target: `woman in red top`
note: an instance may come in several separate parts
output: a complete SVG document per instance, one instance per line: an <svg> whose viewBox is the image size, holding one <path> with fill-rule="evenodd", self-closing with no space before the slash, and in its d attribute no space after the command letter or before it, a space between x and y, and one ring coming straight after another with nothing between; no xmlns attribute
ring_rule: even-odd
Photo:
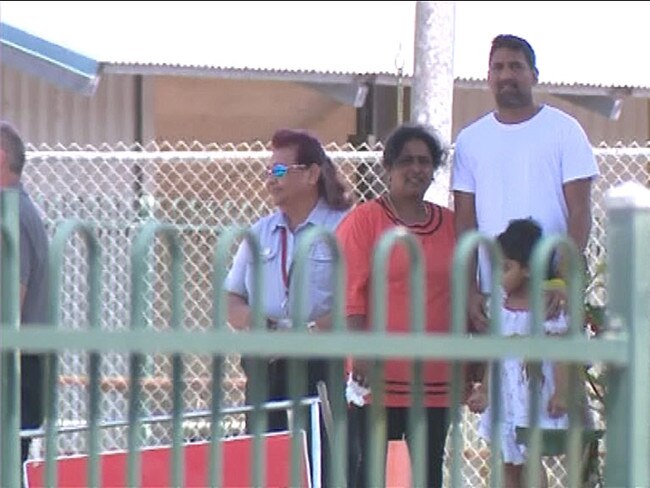
<svg viewBox="0 0 650 488"><path fill-rule="evenodd" d="M424 195L433 178L434 171L444 163L447 154L438 138L423 126L401 125L387 139L383 156L383 165L388 177L388 191L377 199L360 204L348 214L340 224L336 232L347 262L346 313L350 329L367 330L372 328L371 271L373 250L383 234L396 226L403 226L416 236L423 252L425 267L425 328L428 333L447 333L450 329L450 275L455 242L452 211L424 200ZM428 420L428 486L442 486L442 464L448 421L449 367L444 361L426 361L424 365L424 399ZM405 246L397 245L391 252L387 280L387 333L408 333L410 329L409 261ZM407 420L410 403L410 362L402 360L390 360L385 363L384 382L384 399L387 410L387 434L389 440L400 439L407 434ZM351 404L349 413L351 426L350 465L349 481L351 486L366 486L364 454L368 451L366 425L367 408ZM362 385L366 382L367 362L352 358L351 369L355 380Z"/></svg>

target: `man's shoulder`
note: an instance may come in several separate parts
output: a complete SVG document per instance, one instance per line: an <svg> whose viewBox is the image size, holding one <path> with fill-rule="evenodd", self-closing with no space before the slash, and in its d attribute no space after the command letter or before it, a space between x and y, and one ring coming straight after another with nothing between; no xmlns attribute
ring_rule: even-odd
<svg viewBox="0 0 650 488"><path fill-rule="evenodd" d="M42 210L38 208L36 204L26 191L22 190L21 189L19 199L19 220L21 225L26 225L30 227L36 227L40 229L44 227L43 216Z"/></svg>
<svg viewBox="0 0 650 488"><path fill-rule="evenodd" d="M543 103L542 106L543 113L548 116L552 116L556 117L573 119L574 117L569 114L569 113L558 107L547 103Z"/></svg>
<svg viewBox="0 0 650 488"><path fill-rule="evenodd" d="M466 138L470 138L482 134L482 132L494 126L494 112L490 111L480 117L476 120L470 123L460 130L457 137L457 141L461 141Z"/></svg>
<svg viewBox="0 0 650 488"><path fill-rule="evenodd" d="M269 241L273 232L282 221L281 213L278 210L272 213L261 217L247 226L239 226L249 235L250 235L256 239L260 245L264 247ZM246 242L245 238L242 243Z"/></svg>
<svg viewBox="0 0 650 488"><path fill-rule="evenodd" d="M571 126L575 126L582 127L577 119L577 118L561 109L557 107L551 105L545 104L543 107L542 113L546 119L550 119L553 120L553 123L565 124Z"/></svg>

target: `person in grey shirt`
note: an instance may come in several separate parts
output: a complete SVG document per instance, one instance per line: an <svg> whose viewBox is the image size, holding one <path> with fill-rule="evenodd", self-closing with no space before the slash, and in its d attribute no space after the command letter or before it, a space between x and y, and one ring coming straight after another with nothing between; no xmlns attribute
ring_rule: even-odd
<svg viewBox="0 0 650 488"><path fill-rule="evenodd" d="M317 139L306 132L293 130L278 130L272 138L272 154L266 170L266 186L278 210L254 223L251 229L261 245L263 275L264 279L262 305L268 329L276 330L292 327L307 327L316 334L331 327L330 313L333 300L333 255L326 243L319 241L310 249L306 280L308 322L304 324L292 324L290 318L293 300L290 286L295 251L299 239L311 226L321 226L333 232L352 204L339 177L337 170ZM251 326L251 307L253 291L253 259L249 246L244 241L238 249L225 283L228 294L228 320L232 328L247 331ZM289 384L286 377L287 361L281 357L268 360L268 401L283 400L289 398ZM317 394L316 384L320 380L326 380L326 361L313 359L307 362L309 396ZM288 429L286 412L271 411L268 417L269 432ZM243 358L242 365L247 370L247 359Z"/></svg>
<svg viewBox="0 0 650 488"><path fill-rule="evenodd" d="M48 239L43 222L32 200L21 183L22 172L25 162L25 153L24 144L19 134L9 123L2 121L0 125L0 189L16 189L19 193L20 298L21 302L21 326L27 326L31 324L45 324L47 319L48 291ZM21 429L36 429L43 423L43 360L40 355L28 354L21 354ZM22 462L27 459L29 453L30 439L22 439L21 444Z"/></svg>

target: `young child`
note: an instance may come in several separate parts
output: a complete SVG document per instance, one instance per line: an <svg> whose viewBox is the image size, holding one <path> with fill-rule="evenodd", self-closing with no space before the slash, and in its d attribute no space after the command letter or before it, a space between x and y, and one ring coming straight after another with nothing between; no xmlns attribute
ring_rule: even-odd
<svg viewBox="0 0 650 488"><path fill-rule="evenodd" d="M506 230L496 238L504 254L502 286L505 295L501 310L501 335L512 337L529 335L531 318L529 288L530 275L529 262L534 246L542 236L541 227L531 219L512 220ZM525 476L526 446L517 443L515 427L528 426L529 398L529 383L533 368L529 368L522 359L508 358L501 361L501 399L500 412L502 454L506 487L517 488L526 486ZM567 374L564 365L543 361L541 367L541 376L537 382L539 394L539 427L547 429L568 429L568 420L566 400ZM488 398L488 386L489 370L486 369L483 381L475 385L467 401L468 408L475 413L482 413L479 423L479 435L489 441L491 416ZM567 329L566 319L562 314L558 319L546 321L544 325L545 334L564 334ZM541 487L547 487L546 471L541 466Z"/></svg>

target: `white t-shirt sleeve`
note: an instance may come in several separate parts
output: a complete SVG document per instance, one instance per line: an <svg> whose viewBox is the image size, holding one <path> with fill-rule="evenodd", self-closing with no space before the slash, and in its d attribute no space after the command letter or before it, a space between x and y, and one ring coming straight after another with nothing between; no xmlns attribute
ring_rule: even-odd
<svg viewBox="0 0 650 488"><path fill-rule="evenodd" d="M585 132L578 122L574 119L570 119L565 125L562 135L561 157L562 167L562 182L565 183L573 180L596 177L599 174L592 146Z"/></svg>
<svg viewBox="0 0 650 488"><path fill-rule="evenodd" d="M453 153L453 162L451 179L452 183L452 190L470 193L475 193L476 187L473 168L471 167L469 154L465 149L464 139L461 133L459 135Z"/></svg>
<svg viewBox="0 0 650 488"><path fill-rule="evenodd" d="M245 282L248 265L251 261L250 247L246 241L242 241L234 257L232 266L225 280L224 287L227 291L241 296L247 299L248 295Z"/></svg>

